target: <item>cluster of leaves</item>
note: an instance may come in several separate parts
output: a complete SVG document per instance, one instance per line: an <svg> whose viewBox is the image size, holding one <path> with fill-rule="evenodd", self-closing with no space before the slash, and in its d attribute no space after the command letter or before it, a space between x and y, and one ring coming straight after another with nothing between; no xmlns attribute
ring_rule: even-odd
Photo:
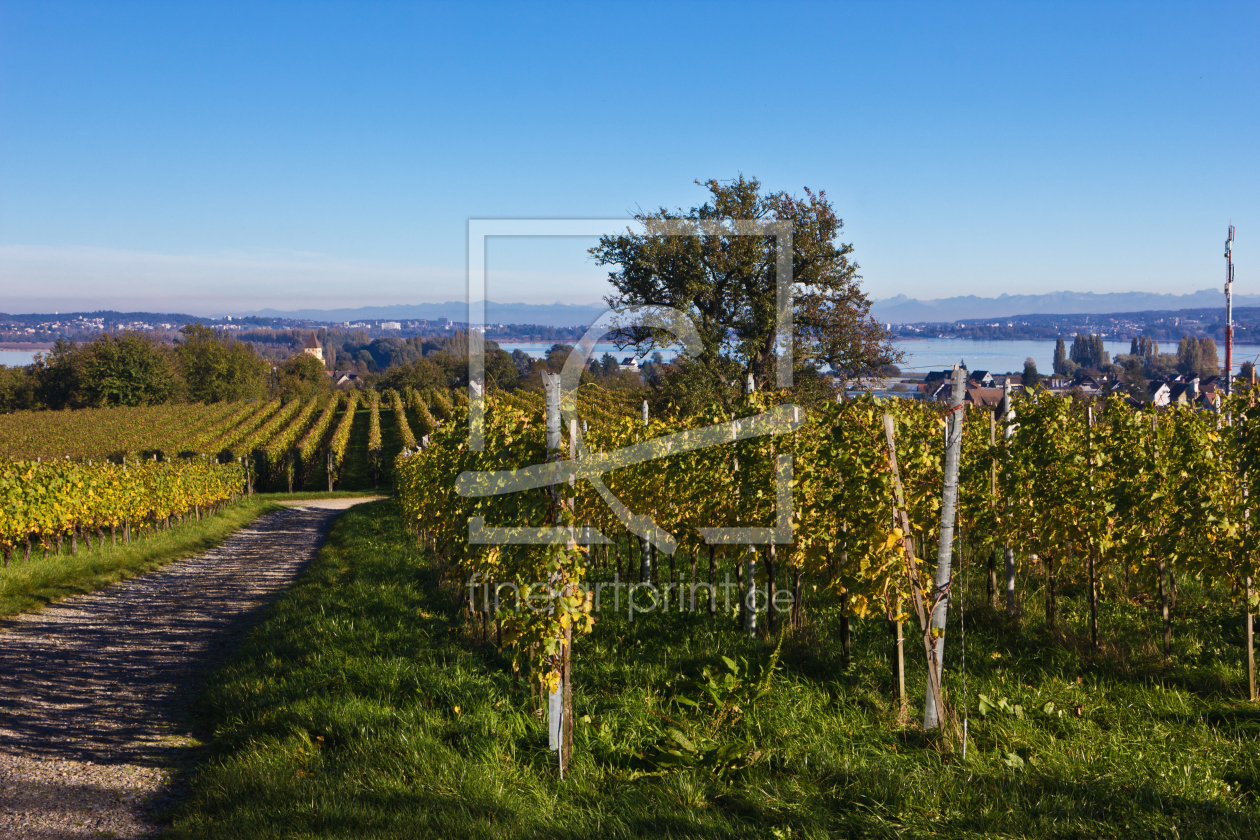
<svg viewBox="0 0 1260 840"><path fill-rule="evenodd" d="M374 390L368 392L369 416L369 427L367 453L368 460L371 470L378 481L382 465L382 437L380 421L380 392Z"/></svg>
<svg viewBox="0 0 1260 840"><path fill-rule="evenodd" d="M235 428L258 410L261 404L256 401L245 401L238 403L225 403L226 413L204 426L190 437L188 449L194 452L214 453L213 445L229 431Z"/></svg>
<svg viewBox="0 0 1260 840"><path fill-rule="evenodd" d="M341 420L339 421L329 444L332 454L332 465L334 473L339 473L344 460L360 396L357 392L351 391L347 397Z"/></svg>
<svg viewBox="0 0 1260 840"><path fill-rule="evenodd" d="M485 419L485 444L483 452L471 452L467 439L467 406L444 402L441 392L429 391L431 409L441 412L444 420L429 433L430 445L420 450L403 450L395 465L395 491L407 517L438 558L457 567L465 579L515 585L515 594L499 610L503 640L513 648L518 666L528 666L552 689L558 682L562 642L568 633L588 633L593 624L590 599L581 585L587 574L588 550L571 545L512 545L476 546L469 542L469 523L479 516L486 526L529 527L574 525L576 490L565 484L557 501L546 488L516 493L478 497L459 496L455 491L456 478L464 472L515 469L547 460L540 400L528 393L500 393L488 401ZM478 609L495 600L497 594L484 587L474 605Z"/></svg>
<svg viewBox="0 0 1260 840"><path fill-rule="evenodd" d="M408 388L406 392L406 399L412 410L416 419L416 432L421 440L432 433L439 425L430 410L428 404L417 390Z"/></svg>
<svg viewBox="0 0 1260 840"><path fill-rule="evenodd" d="M1251 574L1242 488L1260 494L1260 411L1252 394L1236 396L1223 415L1189 408L1134 409L1120 397L1095 404L1036 391L1015 401L1013 421L995 421L988 410L964 410L963 467L960 477L959 524L971 546L1015 547L1019 555L1039 558L1047 572L1087 582L1099 592L1123 580L1154 597L1175 599L1177 575L1240 581ZM743 439L621 467L601 477L608 491L637 516L647 516L692 553L704 545L700 527L775 525L775 469L781 455L792 455L792 543L779 547L778 560L842 595L848 614L906 620L915 581L933 577L942 490L945 416L939 406L901 400L861 399L813 405L794 434ZM399 458L399 498L408 516L447 560L484 580L545 581L559 565L583 566L582 552L558 561L553 551L526 547L479 548L468 543L469 520L479 515L487 526L534 527L550 523L550 497L545 488L482 498L459 497L454 491L457 476L466 471L511 470L545 461L541 395L493 393L486 399L486 452L467 452L466 417L441 408L447 421L434 430L431 448ZM788 396L769 392L754 393L734 416L715 406L706 413L645 418L633 393L583 385L578 394L579 440L563 446L591 456L657 441L666 435L761 414ZM625 527L603 497L584 480L562 485L572 521L614 536ZM894 520L895 498L884 417L892 423L908 530ZM555 630L516 634L530 650ZM553 621L581 607L559 605ZM906 549L917 547L913 566Z"/></svg>
<svg viewBox="0 0 1260 840"><path fill-rule="evenodd" d="M201 444L204 438L213 436L222 424L245 409L241 404L221 403L216 405L183 404L137 407L123 407L57 412L21 412L0 416L0 457L19 459L49 458L100 459L129 455L210 451Z"/></svg>
<svg viewBox="0 0 1260 840"><path fill-rule="evenodd" d="M124 463L60 461L0 461L0 545L8 552L14 545L32 538L45 541L81 528L116 527L122 523L166 519L229 500L241 491L244 471L238 463L221 464L201 458L185 460L143 460Z"/></svg>
<svg viewBox="0 0 1260 840"><path fill-rule="evenodd" d="M337 398L331 395L325 398L313 397L302 402L300 409L290 421L269 438L261 449L260 466L260 473L276 479L280 470L287 464L296 467L292 460L295 453L295 446L310 426L316 409L325 404L335 404Z"/></svg>
<svg viewBox="0 0 1260 840"><path fill-rule="evenodd" d="M398 391L390 389L386 394L390 407L394 412L399 431L404 447L410 449L416 448L417 441L410 427L406 413L406 405Z"/></svg>
<svg viewBox="0 0 1260 840"><path fill-rule="evenodd" d="M781 455L793 455L793 546L781 547L783 562L822 574L828 584L851 595L850 608L861 616L873 611L899 616L909 589L905 538L932 541L939 509L942 418L939 409L908 401L861 401L825 404L800 417L803 426L790 436L750 438L655 458L619 468L601 477L607 490L636 517L646 517L694 553L704 544L699 528L719 526L774 526L779 515L775 478ZM485 496L459 496L455 491L458 476L466 472L504 472L545 462L544 409L540 395L518 392L490 394L485 403L484 452L468 451L466 414L453 415L432 433L430 447L400 455L395 472L398 497L408 519L440 557L459 568L464 579L546 585L545 609L506 608L500 612L505 638L534 666L544 666L557 638L572 623L580 629L591 626L587 599L573 589L586 576L587 551L575 547L499 545L483 548L469 543L469 523L477 516L485 526L526 528L574 523L614 535L626 527L598 490L585 480L562 483L558 519L548 488ZM585 385L578 394L579 440L567 440L561 448L582 458L637 446L651 450L664 436L759 415L774 408L783 395L763 392L750 397L734 419L715 406L706 414L644 418L643 403L630 392ZM894 527L892 481L883 426L883 414L892 413L903 436L899 445L913 535Z"/></svg>
<svg viewBox="0 0 1260 840"><path fill-rule="evenodd" d="M704 666L701 679L694 685L681 685L685 692L674 696L670 703L679 710L678 719L669 718L664 738L638 756L652 772L664 772L685 768L704 768L718 778L746 769L762 757L751 732L741 725L746 713L769 690L780 659L785 632L781 630L778 643L762 673L756 677L745 657L720 656L722 668Z"/></svg>
<svg viewBox="0 0 1260 840"><path fill-rule="evenodd" d="M304 407L304 401L295 399L285 403L278 399L273 401L275 409L264 422L237 442L231 449L234 455L249 455L264 448Z"/></svg>
<svg viewBox="0 0 1260 840"><path fill-rule="evenodd" d="M297 445L299 459L304 471L308 471L315 460L316 454L324 443L329 431L333 424L342 401L340 394L334 394L328 400L319 416L306 432Z"/></svg>

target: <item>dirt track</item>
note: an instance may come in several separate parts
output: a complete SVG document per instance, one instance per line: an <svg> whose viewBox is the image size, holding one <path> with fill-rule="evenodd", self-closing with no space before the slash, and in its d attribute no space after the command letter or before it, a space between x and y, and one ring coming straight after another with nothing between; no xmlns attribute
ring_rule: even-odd
<svg viewBox="0 0 1260 840"><path fill-rule="evenodd" d="M207 675L232 649L266 603L295 578L316 553L332 520L342 508L368 499L318 501L262 517L212 550L152 573L0 623L0 840L49 840L53 838L146 837L156 830L151 814L168 802L171 772L196 757L190 729L190 705Z"/></svg>

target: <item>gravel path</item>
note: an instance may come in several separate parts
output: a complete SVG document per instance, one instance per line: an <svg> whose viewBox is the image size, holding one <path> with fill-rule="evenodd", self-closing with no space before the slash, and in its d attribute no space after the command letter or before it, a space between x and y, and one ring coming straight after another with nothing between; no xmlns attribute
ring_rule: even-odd
<svg viewBox="0 0 1260 840"><path fill-rule="evenodd" d="M190 706L206 676L231 650L259 612L314 556L339 509L368 499L320 501L263 516L208 552L92 594L66 600L0 624L0 840L50 840L54 838L147 837L157 830L151 814L169 803L171 771L188 764L197 749L190 732Z"/></svg>

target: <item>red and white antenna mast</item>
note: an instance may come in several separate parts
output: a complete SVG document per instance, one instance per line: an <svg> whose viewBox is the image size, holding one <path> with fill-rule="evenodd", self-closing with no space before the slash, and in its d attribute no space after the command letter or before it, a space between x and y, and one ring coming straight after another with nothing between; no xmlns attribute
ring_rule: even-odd
<svg viewBox="0 0 1260 840"><path fill-rule="evenodd" d="M1225 245L1225 256L1227 263L1227 273L1225 286L1227 318L1226 329L1225 368L1225 388L1227 396L1232 390L1232 345L1233 335L1232 312L1232 285L1234 277L1234 269L1232 261L1232 246L1235 236L1235 227L1230 224Z"/></svg>

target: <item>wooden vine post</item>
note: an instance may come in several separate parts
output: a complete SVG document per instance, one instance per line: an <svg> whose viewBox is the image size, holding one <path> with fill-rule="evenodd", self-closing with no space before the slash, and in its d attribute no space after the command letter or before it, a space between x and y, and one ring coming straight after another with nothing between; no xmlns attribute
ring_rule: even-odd
<svg viewBox="0 0 1260 840"><path fill-rule="evenodd" d="M889 464L892 475L895 504L894 514L902 534L902 544L906 559L905 570L910 586L910 600L924 634L925 640L929 639L928 628L928 616L925 608L922 589L904 490L897 461L894 418L885 412L883 421L887 443ZM908 716L908 700L905 689L904 627L894 614L897 661L897 680L899 699L899 720L905 722ZM942 709L943 703L939 694L939 683L928 679L928 693L935 691L937 707Z"/></svg>
<svg viewBox="0 0 1260 840"><path fill-rule="evenodd" d="M1016 591L1016 569L1014 548L1011 544L1008 537L1004 554L1005 589L1006 593L1006 609L1008 617L1014 618L1017 614ZM1004 393L1002 403L1002 410L1004 426L1004 440L1009 443L1015 432L1014 420L1015 416L1013 405L1011 385L1008 379L1004 384ZM1008 498L1005 503L1008 510L1011 504Z"/></svg>
<svg viewBox="0 0 1260 840"><path fill-rule="evenodd" d="M1096 542L1091 539L1091 544L1088 548L1087 561L1088 573L1091 645L1094 649L1098 650L1098 606L1097 551ZM1097 489L1095 481L1095 465L1093 441L1094 414L1092 406L1086 406L1087 437L1087 458L1089 470L1089 503L1091 510L1091 528L1096 526L1096 514L1093 509L1096 502Z"/></svg>
<svg viewBox="0 0 1260 840"><path fill-rule="evenodd" d="M941 700L941 682L945 644L945 633L952 578L952 547L957 505L959 464L963 429L963 400L965 392L965 379L963 370L955 364L952 374L952 389L950 409L946 417L947 441L945 455L937 563L930 625L926 628L924 637L928 655L928 676L929 684L925 697L924 730L938 729L943 711Z"/></svg>
<svg viewBox="0 0 1260 840"><path fill-rule="evenodd" d="M995 611L997 607L997 545L995 541L990 547L986 588L987 599L990 608ZM992 512L997 507L997 463L995 457L990 463L990 506ZM1002 409L998 407L989 413L989 444L991 453L996 452L996 423L997 413Z"/></svg>
<svg viewBox="0 0 1260 840"><path fill-rule="evenodd" d="M1242 513L1241 532L1242 569L1244 576L1244 605L1246 657L1248 677L1248 699L1254 703L1257 699L1257 686L1254 641L1254 618L1252 609L1254 586L1252 571L1253 543L1250 525L1249 486L1245 481L1242 488L1243 509ZM1234 436L1236 446L1244 446L1245 420ZM1254 393L1255 383L1254 366L1251 373L1251 388L1248 393ZM1232 427L1235 423L1232 411L1226 418L1227 425ZM1247 418L1245 412L1242 417Z"/></svg>
<svg viewBox="0 0 1260 840"><path fill-rule="evenodd" d="M1243 539L1244 562L1246 570L1244 600L1246 654L1248 677L1248 698L1253 702L1257 700L1257 686L1254 644L1254 618L1252 610L1252 603L1254 588L1253 578L1250 573L1252 544L1249 526L1249 509L1244 509ZM1244 488L1243 495L1245 505L1249 494L1248 490Z"/></svg>
<svg viewBox="0 0 1260 840"><path fill-rule="evenodd" d="M571 672L572 622L565 624L559 655L560 682L556 689L548 693L548 728L550 749L558 753L559 776L563 779L571 758L572 748L572 707ZM561 374L542 372L545 395L545 431L548 462L563 460L561 428ZM561 521L559 487L551 485L551 524L557 524ZM552 587L567 585L562 567L559 572L553 575ZM577 547L571 533L567 549L571 551Z"/></svg>

